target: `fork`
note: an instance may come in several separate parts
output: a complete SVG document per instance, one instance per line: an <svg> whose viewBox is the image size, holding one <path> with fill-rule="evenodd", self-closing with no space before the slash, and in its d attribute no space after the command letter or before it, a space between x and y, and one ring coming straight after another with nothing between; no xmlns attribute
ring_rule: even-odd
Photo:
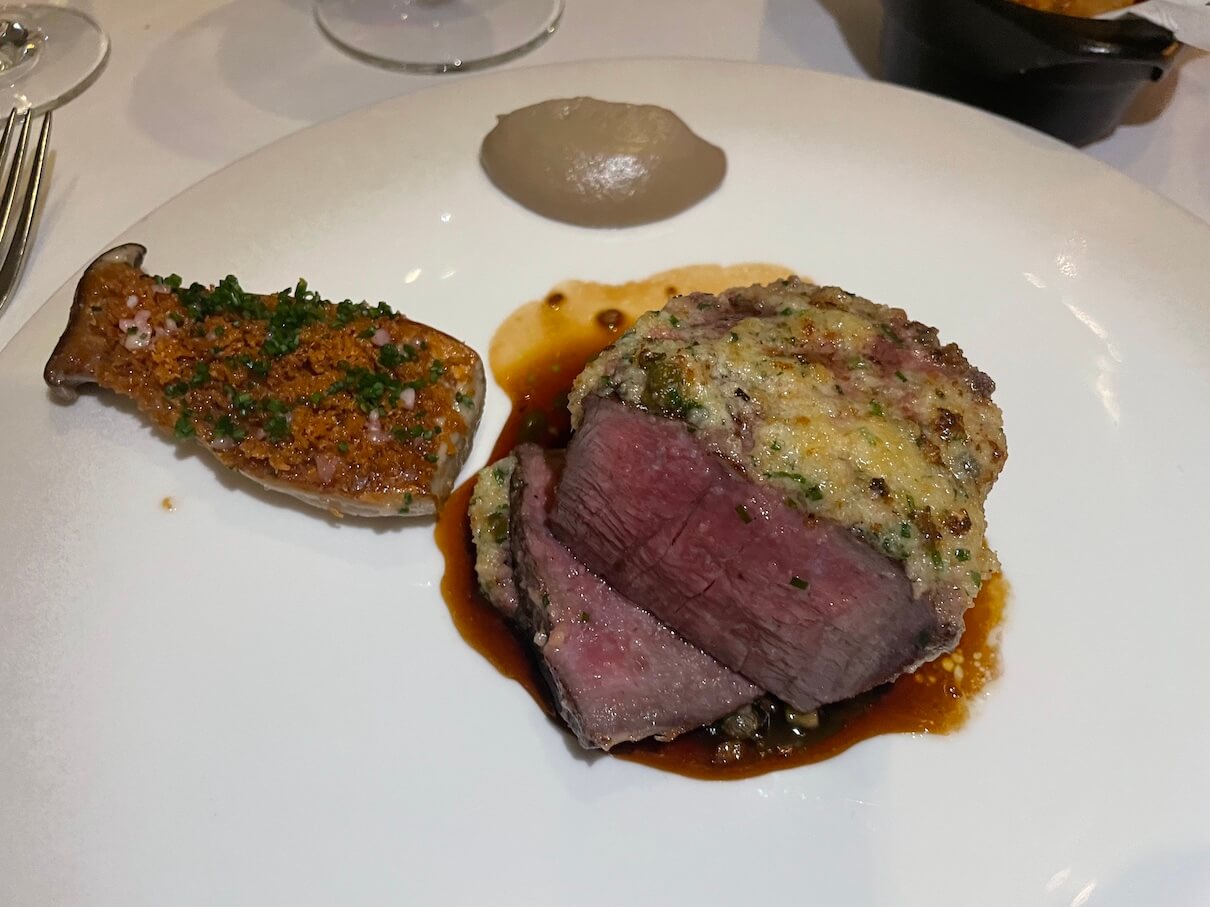
<svg viewBox="0 0 1210 907"><path fill-rule="evenodd" d="M19 112L14 108L9 115L0 139L0 167L7 160L14 136L17 136L16 146L4 185L3 196L0 200L0 248L8 237L7 247L0 262L0 312L1 314L17 284L27 251L41 186L52 121L51 113L46 113L27 173L26 163L34 114L29 111ZM25 184L23 200L10 236L9 226L15 201L24 178Z"/></svg>

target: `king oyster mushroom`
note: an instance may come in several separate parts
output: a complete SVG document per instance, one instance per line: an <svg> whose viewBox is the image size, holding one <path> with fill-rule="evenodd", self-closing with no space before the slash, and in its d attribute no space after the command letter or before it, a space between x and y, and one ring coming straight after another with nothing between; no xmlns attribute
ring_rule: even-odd
<svg viewBox="0 0 1210 907"><path fill-rule="evenodd" d="M480 356L462 342L377 304L326 301L300 281L294 288L267 295L247 293L231 275L212 285L183 285L178 277L154 278L140 268L147 249L131 242L104 253L88 267L78 285L66 328L45 368L44 378L60 398L73 400L79 386L92 383L132 399L153 424L180 439L199 442L225 465L266 487L336 513L369 516L432 514L444 502L468 453L486 392Z"/></svg>

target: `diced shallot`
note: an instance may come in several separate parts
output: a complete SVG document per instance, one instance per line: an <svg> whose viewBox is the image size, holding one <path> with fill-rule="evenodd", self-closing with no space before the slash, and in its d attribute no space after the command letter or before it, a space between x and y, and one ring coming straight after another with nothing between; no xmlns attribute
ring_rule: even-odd
<svg viewBox="0 0 1210 907"><path fill-rule="evenodd" d="M119 328L124 334L123 342L126 349L134 351L144 349L151 345L152 339L152 331L149 325L150 312L145 309L139 309L132 318L119 319Z"/></svg>
<svg viewBox="0 0 1210 907"><path fill-rule="evenodd" d="M340 463L339 458L326 454L321 453L316 455L315 462L318 477L321 483L326 484L331 482Z"/></svg>
<svg viewBox="0 0 1210 907"><path fill-rule="evenodd" d="M414 408L416 400L416 390L412 387L405 387L400 393L398 398L401 405L406 409L410 410Z"/></svg>
<svg viewBox="0 0 1210 907"><path fill-rule="evenodd" d="M388 439L389 435L382 427L378 410L376 409L370 412L368 416L368 422L366 432L367 437L372 443L379 444L383 443Z"/></svg>
<svg viewBox="0 0 1210 907"><path fill-rule="evenodd" d="M378 328L370 338L372 343L377 347L381 347L391 342L390 334L383 328Z"/></svg>
<svg viewBox="0 0 1210 907"><path fill-rule="evenodd" d="M170 335L176 332L179 328L178 323L171 317L167 317L162 327L158 327L154 329L154 338L158 340L161 337Z"/></svg>

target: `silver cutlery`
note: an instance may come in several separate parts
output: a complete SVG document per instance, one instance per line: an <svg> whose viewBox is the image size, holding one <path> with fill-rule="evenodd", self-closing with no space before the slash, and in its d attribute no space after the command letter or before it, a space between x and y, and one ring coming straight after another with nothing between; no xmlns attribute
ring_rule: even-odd
<svg viewBox="0 0 1210 907"><path fill-rule="evenodd" d="M32 158L28 163L30 139L34 116L30 111L19 112L15 108L9 115L0 140L0 167L9 162L0 209L0 248L4 251L0 262L0 312L1 314L17 284L29 244L41 187L53 116L49 112L44 116ZM15 222L9 230L18 193L23 196ZM16 148L9 157L15 137Z"/></svg>

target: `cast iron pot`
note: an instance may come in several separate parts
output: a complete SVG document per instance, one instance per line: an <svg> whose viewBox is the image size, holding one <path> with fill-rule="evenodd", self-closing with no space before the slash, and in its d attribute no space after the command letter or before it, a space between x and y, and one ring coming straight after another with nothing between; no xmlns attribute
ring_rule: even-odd
<svg viewBox="0 0 1210 907"><path fill-rule="evenodd" d="M1107 20L1077 18L1038 11L1006 0L883 0L885 12L880 51L885 79L950 97L1022 122L1076 145L1084 145L1109 133L1117 126L1140 88L1164 75L1179 46L1170 30L1136 17Z"/></svg>

